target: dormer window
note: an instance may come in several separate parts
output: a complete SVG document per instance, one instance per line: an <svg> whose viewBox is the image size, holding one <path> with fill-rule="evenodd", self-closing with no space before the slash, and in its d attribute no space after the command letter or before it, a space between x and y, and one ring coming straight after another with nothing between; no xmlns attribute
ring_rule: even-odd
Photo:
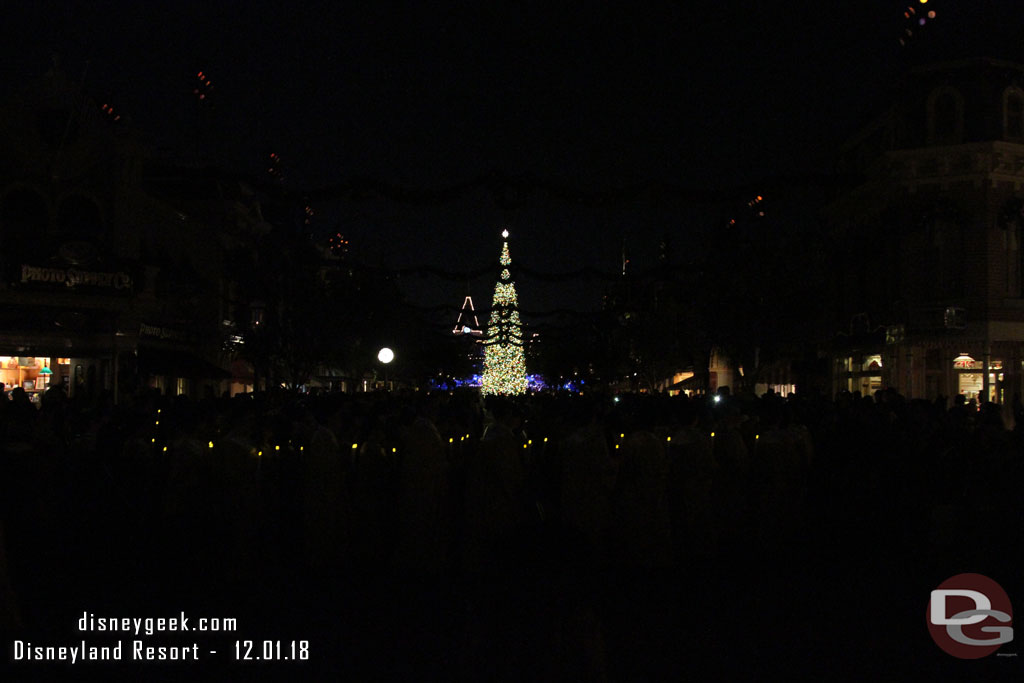
<svg viewBox="0 0 1024 683"><path fill-rule="evenodd" d="M928 99L928 119L929 143L940 145L961 143L963 134L963 101L959 92L950 87L944 87L934 91Z"/></svg>
<svg viewBox="0 0 1024 683"><path fill-rule="evenodd" d="M1003 116L1004 136L1005 140L1024 141L1024 93L1018 88L1013 87L1006 90L1003 97Z"/></svg>

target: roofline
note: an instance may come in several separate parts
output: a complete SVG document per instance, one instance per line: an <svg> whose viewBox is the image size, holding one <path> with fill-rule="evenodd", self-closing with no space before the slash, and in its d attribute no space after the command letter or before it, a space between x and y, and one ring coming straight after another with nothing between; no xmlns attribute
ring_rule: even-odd
<svg viewBox="0 0 1024 683"><path fill-rule="evenodd" d="M1024 64L1018 62L992 57L973 57L947 61L933 62L911 67L908 71L912 74L917 74L945 70L952 68L962 68L971 66L982 65L1010 68L1024 72Z"/></svg>

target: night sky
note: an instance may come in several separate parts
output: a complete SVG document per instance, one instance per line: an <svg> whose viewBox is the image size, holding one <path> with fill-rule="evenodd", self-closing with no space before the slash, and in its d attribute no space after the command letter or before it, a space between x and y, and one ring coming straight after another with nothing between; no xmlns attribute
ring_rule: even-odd
<svg viewBox="0 0 1024 683"><path fill-rule="evenodd" d="M633 203L598 206L530 188L554 186L578 193L649 183L695 191L756 187L764 179L829 171L832 151L886 97L905 65L907 50L899 46L905 2L676 2L647 0L613 6L605 3L426 3L252 2L35 2L17 10L5 6L0 45L0 96L5 98L45 72L55 51L67 75L118 106L157 148L199 154L219 164L259 174L269 151L281 154L291 189L314 191L321 229L345 232L358 258L391 266L426 265L456 271L475 270L496 260L503 226L511 229L513 257L540 271L565 272L588 266L614 271L625 234L637 268L652 262L660 236L705 228L710 214L684 191L674 198L643 196ZM421 191L448 188L488 174L536 179L514 202L496 202L493 189L480 185L440 202L399 202L392 198L347 200L339 193L353 177ZM552 283L519 281L524 309L597 308L604 282ZM1018 3L933 0L927 5L956 27L984 20L997 26L1024 25ZM467 283L437 279L416 283L420 303L459 303ZM200 124L190 86L198 69L209 75L216 88L215 112ZM478 302L490 300L491 277L469 283Z"/></svg>

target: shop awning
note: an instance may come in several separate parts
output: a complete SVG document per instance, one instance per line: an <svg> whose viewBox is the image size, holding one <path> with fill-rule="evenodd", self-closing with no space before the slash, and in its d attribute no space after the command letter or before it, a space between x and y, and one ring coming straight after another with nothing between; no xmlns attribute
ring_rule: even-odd
<svg viewBox="0 0 1024 683"><path fill-rule="evenodd" d="M698 374L697 374L680 382L678 382L670 386L669 389L674 390L695 390L705 388L702 380L704 379Z"/></svg>
<svg viewBox="0 0 1024 683"><path fill-rule="evenodd" d="M191 378L218 379L229 379L232 373L196 355L186 351L154 349L139 347L137 354L138 370L144 374Z"/></svg>

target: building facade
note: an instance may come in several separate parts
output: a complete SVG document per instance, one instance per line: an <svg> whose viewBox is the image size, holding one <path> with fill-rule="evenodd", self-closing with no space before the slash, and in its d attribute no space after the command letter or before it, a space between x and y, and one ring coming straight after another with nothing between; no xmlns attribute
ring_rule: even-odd
<svg viewBox="0 0 1024 683"><path fill-rule="evenodd" d="M35 401L48 386L61 384L71 396L109 395L115 400L147 385L171 394L201 395L227 388L231 355L229 347L236 316L229 265L231 251L248 247L248 233L259 221L257 202L240 190L238 181L210 178L199 169L158 163L140 142L138 133L107 104L91 99L55 69L0 109L0 378L8 390L21 386Z"/></svg>
<svg viewBox="0 0 1024 683"><path fill-rule="evenodd" d="M1021 242L1024 232L1024 64L981 58L921 66L910 70L892 103L844 149L841 169L852 180L826 210L833 247L832 389L870 393L887 386L907 396L932 399L963 394L969 398L1007 403L1020 392L1024 352L1024 286Z"/></svg>

